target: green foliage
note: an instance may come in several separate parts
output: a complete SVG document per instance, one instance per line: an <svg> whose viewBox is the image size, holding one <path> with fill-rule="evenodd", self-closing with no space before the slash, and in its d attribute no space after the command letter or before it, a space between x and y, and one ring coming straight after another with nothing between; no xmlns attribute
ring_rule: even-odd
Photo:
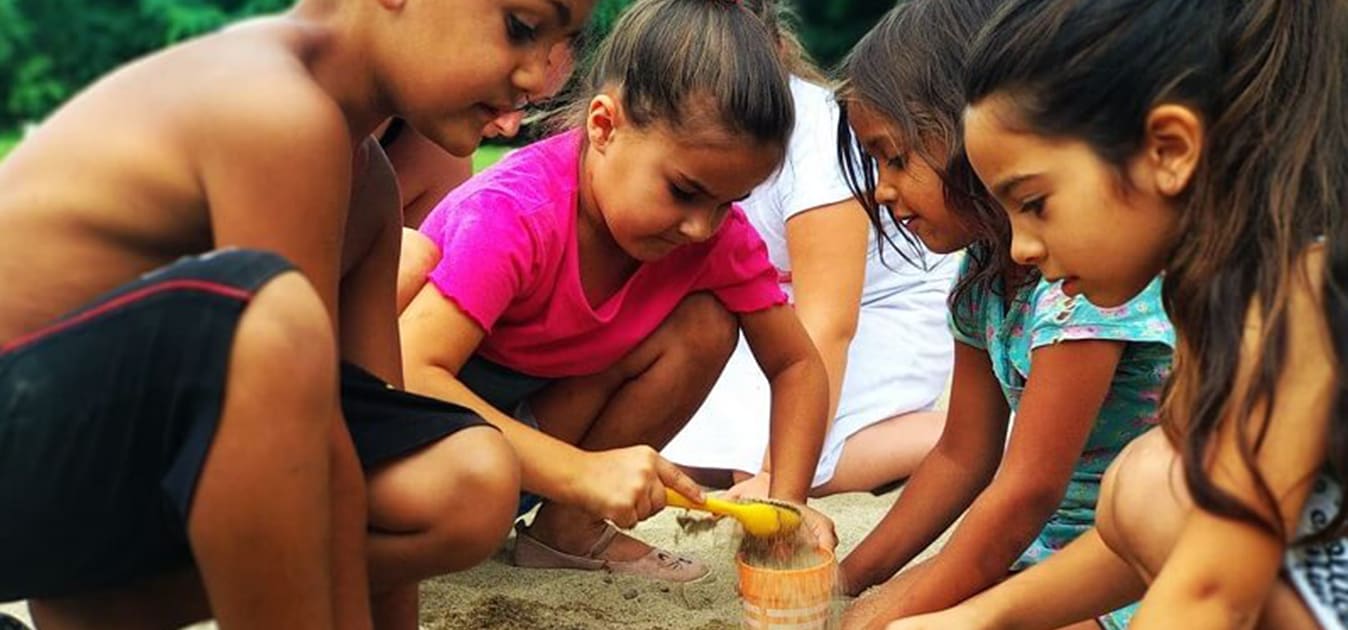
<svg viewBox="0 0 1348 630"><path fill-rule="evenodd" d="M0 133L0 159L2 159L19 143L19 135L16 133Z"/></svg>
<svg viewBox="0 0 1348 630"><path fill-rule="evenodd" d="M472 156L472 169L474 173L480 172L498 161L512 148L508 146L499 144L490 144L484 143L479 146Z"/></svg>
<svg viewBox="0 0 1348 630"><path fill-rule="evenodd" d="M799 29L801 37L816 60L825 67L831 67L839 62L851 48L895 3L872 0L832 0L824 2L808 0L795 2L796 11L800 19Z"/></svg>
<svg viewBox="0 0 1348 630"><path fill-rule="evenodd" d="M291 0L84 0L0 0L0 129L14 129L22 122L39 120L85 85L118 65L156 49L217 28L242 17L285 9Z"/></svg>

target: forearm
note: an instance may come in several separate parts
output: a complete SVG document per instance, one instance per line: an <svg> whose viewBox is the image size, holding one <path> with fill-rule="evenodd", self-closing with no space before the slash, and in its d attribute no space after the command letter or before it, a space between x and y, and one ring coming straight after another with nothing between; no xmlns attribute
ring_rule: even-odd
<svg viewBox="0 0 1348 630"><path fill-rule="evenodd" d="M843 561L843 573L848 581L847 588L855 594L870 586L887 580L939 537L969 505L985 486L992 473L988 464L966 455L948 453L938 446L923 462L908 483L896 502L877 525Z"/></svg>
<svg viewBox="0 0 1348 630"><path fill-rule="evenodd" d="M842 338L816 344L829 380L829 402L825 434L831 428L833 421L836 417L842 382L847 360L847 355L850 339ZM771 472L771 451L765 451L762 472Z"/></svg>
<svg viewBox="0 0 1348 630"><path fill-rule="evenodd" d="M946 545L932 561L923 578L904 593L904 597L893 603L893 610L896 618L940 610L957 604L992 586L1006 577L1008 570L1035 538L1054 511L1060 494L1032 489L1021 491L995 482L975 500Z"/></svg>
<svg viewBox="0 0 1348 630"><path fill-rule="evenodd" d="M407 377L410 390L457 404L472 410L501 431L519 456L522 473L522 485L524 489L547 498L565 501L571 497L576 471L576 466L584 452L513 418L490 405L446 370L435 366L418 366L414 368L409 367Z"/></svg>
<svg viewBox="0 0 1348 630"><path fill-rule="evenodd" d="M846 369L851 337L839 334L828 336L815 336L814 331L810 331L819 353L828 377L829 403L827 416L830 428L837 414Z"/></svg>
<svg viewBox="0 0 1348 630"><path fill-rule="evenodd" d="M772 465L772 475L769 493L770 497L804 504L809 492L827 428L827 377L821 363L812 356L789 364L779 371L768 376L771 389L770 458Z"/></svg>
<svg viewBox="0 0 1348 630"><path fill-rule="evenodd" d="M1137 572L1105 544L1093 527L1070 544L1041 563L968 600L964 605L976 609L981 617L989 621L989 627L1007 630L1026 628L1056 628L1095 618L1120 608L1140 598L1147 587Z"/></svg>

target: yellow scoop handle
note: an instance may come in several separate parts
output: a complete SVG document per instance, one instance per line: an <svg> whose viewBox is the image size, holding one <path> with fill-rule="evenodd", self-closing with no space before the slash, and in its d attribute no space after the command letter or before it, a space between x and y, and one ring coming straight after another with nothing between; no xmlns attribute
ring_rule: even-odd
<svg viewBox="0 0 1348 630"><path fill-rule="evenodd" d="M769 537L792 532L801 525L801 514L790 506L780 505L765 501L732 501L708 496L704 503L696 503L670 488L666 488L666 501L667 505L703 511L723 516L728 516L738 520L748 534L758 537Z"/></svg>

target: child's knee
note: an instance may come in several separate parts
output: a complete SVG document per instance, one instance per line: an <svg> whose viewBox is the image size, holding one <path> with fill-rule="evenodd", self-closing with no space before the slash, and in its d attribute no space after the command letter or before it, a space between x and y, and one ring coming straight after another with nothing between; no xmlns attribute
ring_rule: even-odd
<svg viewBox="0 0 1348 630"><path fill-rule="evenodd" d="M496 430L482 428L466 430L450 439L462 440L461 453L448 473L446 498L450 498L440 514L448 517L448 527L441 528L440 537L448 562L444 569L448 571L461 570L473 566L489 557L504 541L516 516L521 485L519 462L506 439Z"/></svg>
<svg viewBox="0 0 1348 630"><path fill-rule="evenodd" d="M271 383L296 395L295 401L321 400L319 404L329 402L335 391L337 360L334 333L325 307L310 283L299 272L288 272L277 276L258 291L244 310L236 330L231 361L231 378L246 377L252 383L264 384ZM275 404L285 404L285 396L275 399Z"/></svg>
<svg viewBox="0 0 1348 630"><path fill-rule="evenodd" d="M395 532L411 532L424 537L436 574L466 569L489 557L503 542L515 518L520 489L519 463L512 448L498 431L482 427L462 430L436 444L408 467L390 469L391 475L374 479L371 483L372 521L375 527Z"/></svg>
<svg viewBox="0 0 1348 630"><path fill-rule="evenodd" d="M1120 555L1137 563L1146 564L1157 548L1166 546L1161 540L1174 533L1170 531L1181 521L1187 499L1177 465L1178 455L1162 431L1158 427L1137 438L1121 451L1104 475L1097 510L1097 528L1103 540Z"/></svg>
<svg viewBox="0 0 1348 630"><path fill-rule="evenodd" d="M680 347L696 358L704 358L708 361L724 363L733 351L738 341L739 330L738 319L731 313L712 295L705 293L696 293L685 298L671 316L671 322L677 329Z"/></svg>
<svg viewBox="0 0 1348 630"><path fill-rule="evenodd" d="M337 350L332 325L328 320L328 312L314 287L297 271L287 271L266 284L252 298L239 321L239 329L236 333L236 348L245 345L264 355L256 358L272 364L284 364L288 370L317 364L322 367L322 376L333 375L337 365Z"/></svg>

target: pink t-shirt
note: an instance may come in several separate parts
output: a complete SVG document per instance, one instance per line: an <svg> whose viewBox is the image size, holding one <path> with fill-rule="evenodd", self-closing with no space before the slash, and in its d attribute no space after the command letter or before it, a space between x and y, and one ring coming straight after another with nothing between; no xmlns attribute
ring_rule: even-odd
<svg viewBox="0 0 1348 630"><path fill-rule="evenodd" d="M641 265L621 288L596 309L589 305L580 282L576 227L581 134L573 130L514 151L495 166L462 184L437 205L420 229L440 246L443 256L428 280L487 333L477 353L490 361L529 375L552 378L596 373L617 362L657 328L686 295L710 290L732 313L752 312L787 302L763 243L738 206L733 208L717 233L703 243L681 247L659 260Z"/></svg>

